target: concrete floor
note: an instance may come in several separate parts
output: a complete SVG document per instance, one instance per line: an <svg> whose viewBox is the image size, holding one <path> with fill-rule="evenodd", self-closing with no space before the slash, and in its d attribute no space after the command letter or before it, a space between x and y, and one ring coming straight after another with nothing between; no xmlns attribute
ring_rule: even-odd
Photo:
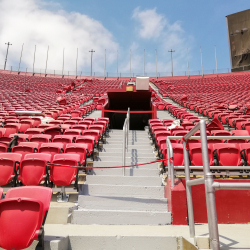
<svg viewBox="0 0 250 250"><path fill-rule="evenodd" d="M45 233L46 237L52 237L81 236L147 236L157 236L161 237L168 236L182 236L187 239L189 238L189 230L188 226L175 226L171 225L167 226L118 226L96 225L57 225L45 224ZM220 236L221 250L237 250L250 249L250 224L222 225L222 223L219 227ZM208 236L208 224L200 224L195 227L197 236Z"/></svg>

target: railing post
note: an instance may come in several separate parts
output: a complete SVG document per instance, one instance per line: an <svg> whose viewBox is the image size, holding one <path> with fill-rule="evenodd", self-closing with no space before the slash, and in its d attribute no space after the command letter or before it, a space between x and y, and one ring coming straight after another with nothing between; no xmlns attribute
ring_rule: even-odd
<svg viewBox="0 0 250 250"><path fill-rule="evenodd" d="M188 216L189 222L188 220L189 225L190 237L193 238L195 237L195 230L194 217L193 208L192 193L191 186L188 186L186 182L190 180L190 174L189 161L189 157L188 152L186 149L186 143L187 142L183 141L183 148L184 158L185 172L186 186L187 204L188 212Z"/></svg>
<svg viewBox="0 0 250 250"><path fill-rule="evenodd" d="M220 249L218 228L217 215L215 197L215 190L213 186L213 176L210 170L208 151L207 140L206 128L206 124L204 120L203 120L201 121L200 122L200 131L201 139L202 155L203 167L205 182L205 191L206 197L207 213L209 230L210 244L213 250L218 250Z"/></svg>
<svg viewBox="0 0 250 250"><path fill-rule="evenodd" d="M124 123L123 130L123 140L122 155L122 163L123 169L122 167L123 171L123 176L125 176L125 169L124 167L126 163L126 124L125 125ZM125 124L126 122L126 121L125 119Z"/></svg>

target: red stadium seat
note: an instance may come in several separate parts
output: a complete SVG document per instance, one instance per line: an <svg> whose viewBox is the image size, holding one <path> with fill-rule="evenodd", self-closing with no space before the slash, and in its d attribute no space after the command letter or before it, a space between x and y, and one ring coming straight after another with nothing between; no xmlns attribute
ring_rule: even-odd
<svg viewBox="0 0 250 250"><path fill-rule="evenodd" d="M65 153L76 154L80 155L80 159L81 165L86 166L86 162L87 152L86 146L85 144L77 143L71 143L66 145Z"/></svg>
<svg viewBox="0 0 250 250"><path fill-rule="evenodd" d="M41 248L44 244L44 228L43 228L49 208L52 192L51 188L41 187L20 187L16 188L13 188L8 191L4 200L0 201L0 247L7 249L23 249L27 248L31 245L34 240L38 240L37 248L39 247Z"/></svg>
<svg viewBox="0 0 250 250"><path fill-rule="evenodd" d="M14 153L18 153L22 155L22 160L26 154L28 154L38 152L38 150L39 144L34 142L20 142L18 146L14 146L12 149L13 154Z"/></svg>
<svg viewBox="0 0 250 250"><path fill-rule="evenodd" d="M196 166L203 166L202 156L201 143L190 143L189 146L189 153L191 164L191 165ZM208 145L208 149L209 161L210 166L212 166L214 165L213 156L213 147L212 145Z"/></svg>

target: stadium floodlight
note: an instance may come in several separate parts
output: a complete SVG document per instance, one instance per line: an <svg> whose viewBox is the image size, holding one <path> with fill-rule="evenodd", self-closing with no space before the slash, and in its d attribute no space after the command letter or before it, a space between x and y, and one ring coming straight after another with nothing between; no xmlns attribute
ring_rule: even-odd
<svg viewBox="0 0 250 250"><path fill-rule="evenodd" d="M18 74L20 74L20 68L22 56L24 43L22 46L20 58L18 70Z"/></svg>
<svg viewBox="0 0 250 250"><path fill-rule="evenodd" d="M6 68L7 60L8 54L9 46L13 44L10 44L10 42L4 44L8 45L7 46L6 58L5 58L4 71Z"/></svg>
<svg viewBox="0 0 250 250"><path fill-rule="evenodd" d="M93 53L96 52L92 49L93 50L89 51L91 54L91 77L92 75L92 65L93 57Z"/></svg>
<svg viewBox="0 0 250 250"><path fill-rule="evenodd" d="M175 52L175 51L171 49L170 51L167 51L171 53L171 59L172 73L172 78L173 76L173 60L172 53Z"/></svg>

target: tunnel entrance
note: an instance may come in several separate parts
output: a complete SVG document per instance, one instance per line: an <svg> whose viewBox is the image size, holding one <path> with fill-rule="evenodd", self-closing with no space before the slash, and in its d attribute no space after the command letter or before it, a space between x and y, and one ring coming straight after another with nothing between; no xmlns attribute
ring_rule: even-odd
<svg viewBox="0 0 250 250"><path fill-rule="evenodd" d="M147 90L136 91L135 86L129 86L131 91L127 91L126 85L121 89L111 89L107 91L108 98L108 102L105 107L106 113L104 110L104 117L109 117L111 129L122 129L124 124L127 113L128 108L130 108L130 130L143 130L148 124L148 120L153 118L151 99L151 91ZM139 112L134 114L133 111ZM150 113L143 113L148 112Z"/></svg>

